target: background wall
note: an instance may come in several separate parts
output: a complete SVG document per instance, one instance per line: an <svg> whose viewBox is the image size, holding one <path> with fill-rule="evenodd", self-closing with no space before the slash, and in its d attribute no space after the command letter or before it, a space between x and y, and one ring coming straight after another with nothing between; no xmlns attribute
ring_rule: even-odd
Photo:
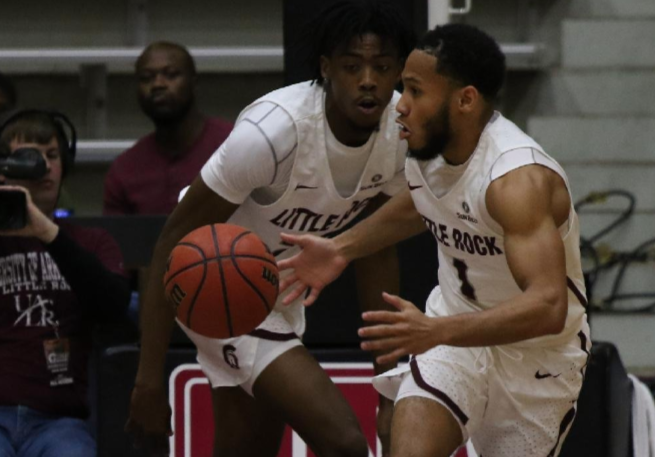
<svg viewBox="0 0 655 457"><path fill-rule="evenodd" d="M655 235L655 150L655 93L652 89L655 76L655 3L651 0L474 0L471 14L453 19L481 26L505 45L512 65L499 108L543 145L566 168L576 202L595 190L622 189L637 197L634 213L618 228L596 241L606 262L631 251ZM137 107L130 59L98 71L98 66L81 68L81 60L55 61L42 58L24 59L11 57L11 51L64 48L109 48L130 49L156 39L176 40L190 47L243 47L281 48L283 39L282 1L262 0L199 2L129 0L108 2L73 0L58 2L3 0L3 13L0 17L0 70L15 77L22 106L56 107L69 114L79 128L81 140L134 140L152 129ZM628 365L639 371L654 366L655 320L652 313L624 314L615 313L648 305L655 297L607 302L618 270L615 266L600 274L594 290L594 306L604 311L592 313L593 337L615 341ZM282 56L267 59L260 57L219 71L210 64L202 66L198 92L200 106L206 113L233 120L243 106L265 93L283 85ZM101 150L82 150L77 169L66 187L65 202L79 215L100 214L103 177L118 149ZM622 214L629 201L620 196L583 208L580 218L584 237L592 236ZM654 250L644 249L644 262L631 263L621 290L632 292L655 292ZM533 45L533 52L523 53L515 45Z"/></svg>

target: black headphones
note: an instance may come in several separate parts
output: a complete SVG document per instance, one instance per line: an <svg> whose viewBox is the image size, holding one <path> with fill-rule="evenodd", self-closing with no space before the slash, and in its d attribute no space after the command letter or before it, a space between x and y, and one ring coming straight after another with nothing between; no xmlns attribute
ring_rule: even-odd
<svg viewBox="0 0 655 457"><path fill-rule="evenodd" d="M51 121L55 129L58 140L64 151L62 163L63 165L63 177L69 172L73 165L76 153L77 135L76 129L68 117L59 111L34 109L21 109L10 111L3 116L0 122L0 138L7 127L22 117L34 114L39 114L47 116Z"/></svg>

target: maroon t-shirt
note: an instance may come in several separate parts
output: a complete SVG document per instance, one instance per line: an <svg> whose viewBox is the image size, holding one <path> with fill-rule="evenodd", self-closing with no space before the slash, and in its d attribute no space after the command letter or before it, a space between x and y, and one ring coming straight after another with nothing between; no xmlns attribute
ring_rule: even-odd
<svg viewBox="0 0 655 457"><path fill-rule="evenodd" d="M35 238L15 237L0 237L0 405L23 405L40 411L64 416L85 417L88 413L87 388L87 366L92 343L91 335L93 323L92 318L94 303L80 303L60 269L46 249L45 245ZM77 245L97 257L106 269L114 273L123 274L121 253L117 244L105 230L79 227L61 222L60 227ZM62 364L60 359L48 363L46 345L56 356L56 327L61 341L69 345L69 362Z"/></svg>
<svg viewBox="0 0 655 457"><path fill-rule="evenodd" d="M173 157L161 151L156 142L154 132L142 138L132 147L119 156L113 163L105 179L103 210L104 215L169 214L177 204L180 191L192 183L199 173L202 167L209 158L227 138L233 125L219 119L211 118L206 121L200 136L188 151Z"/></svg>

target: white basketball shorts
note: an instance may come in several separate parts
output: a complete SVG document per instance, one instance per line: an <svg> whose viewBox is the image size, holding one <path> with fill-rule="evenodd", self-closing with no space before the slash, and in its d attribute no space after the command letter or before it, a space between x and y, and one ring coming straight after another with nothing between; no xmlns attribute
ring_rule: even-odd
<svg viewBox="0 0 655 457"><path fill-rule="evenodd" d="M193 331L178 322L180 326L195 345L198 351L197 360L208 379L212 388L241 386L249 395L253 396L252 389L255 381L267 366L284 353L294 347L302 344L292 327L282 314L274 310L259 327L249 334L234 338L224 339L208 338Z"/></svg>
<svg viewBox="0 0 655 457"><path fill-rule="evenodd" d="M439 346L412 359L409 364L390 371L374 378L373 385L382 394L396 401L412 396L424 397L439 402L448 409L460 424L464 440L470 438L478 453L485 457L557 456L575 416L576 403L581 387L591 344L588 337L589 331L586 327L570 343L552 348L517 348L513 346L500 346L488 348L465 348Z"/></svg>

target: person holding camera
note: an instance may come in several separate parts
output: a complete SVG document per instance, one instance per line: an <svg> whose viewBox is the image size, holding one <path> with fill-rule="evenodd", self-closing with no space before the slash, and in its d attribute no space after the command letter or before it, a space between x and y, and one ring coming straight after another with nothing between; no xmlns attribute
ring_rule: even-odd
<svg viewBox="0 0 655 457"><path fill-rule="evenodd" d="M123 316L129 302L130 290L122 268L122 258L117 244L104 230L76 226L53 217L63 180L72 165L75 151L75 135L71 123L62 114L33 110L11 113L0 128L0 139L4 150L0 162L0 225L0 456L90 457L96 455L96 444L88 424L87 375L94 323L114 321ZM25 206L8 205L11 195L22 197Z"/></svg>

